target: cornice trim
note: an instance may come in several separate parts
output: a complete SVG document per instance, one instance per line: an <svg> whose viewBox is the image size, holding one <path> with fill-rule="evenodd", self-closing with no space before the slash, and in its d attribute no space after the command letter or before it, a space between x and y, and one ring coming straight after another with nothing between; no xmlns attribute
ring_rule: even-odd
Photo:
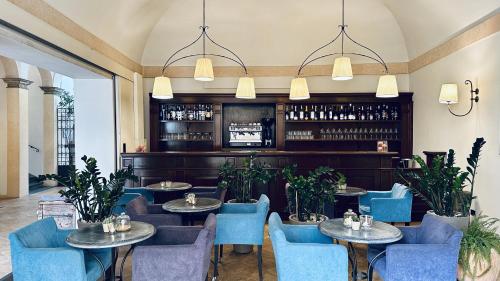
<svg viewBox="0 0 500 281"><path fill-rule="evenodd" d="M43 92L44 95L57 95L57 96L62 94L66 91L64 89L57 87L41 86L40 88Z"/></svg>
<svg viewBox="0 0 500 281"><path fill-rule="evenodd" d="M6 87L7 88L12 88L25 89L27 90L29 85L33 83L33 81L21 78L2 78L3 81L7 84Z"/></svg>

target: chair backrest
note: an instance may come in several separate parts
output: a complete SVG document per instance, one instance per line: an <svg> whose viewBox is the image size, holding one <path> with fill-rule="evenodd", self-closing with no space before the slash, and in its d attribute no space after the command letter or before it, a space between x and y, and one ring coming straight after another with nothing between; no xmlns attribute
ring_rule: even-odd
<svg viewBox="0 0 500 281"><path fill-rule="evenodd" d="M442 221L435 215L430 214L426 214L424 217L417 233L417 243L422 244L447 244L454 243L452 244L460 243L463 232L446 223Z"/></svg>
<svg viewBox="0 0 500 281"><path fill-rule="evenodd" d="M273 245L276 243L276 245L287 241L285 233L283 230L283 224L280 216L275 212L274 212L269 216L268 223L269 235L270 235Z"/></svg>
<svg viewBox="0 0 500 281"><path fill-rule="evenodd" d="M136 198L141 196L141 194L137 193L124 193L119 199L116 205L113 209L113 214L118 215L122 213L122 212L126 212L126 205L131 201Z"/></svg>
<svg viewBox="0 0 500 281"><path fill-rule="evenodd" d="M57 242L57 226L55 221L53 217L47 217L49 218L42 219L32 223L9 234L9 237L12 243L20 243L19 247L34 248L49 248L58 247Z"/></svg>
<svg viewBox="0 0 500 281"><path fill-rule="evenodd" d="M269 210L270 201L268 197L264 194L262 194L259 199L257 203L257 213L262 214L267 217L267 214Z"/></svg>
<svg viewBox="0 0 500 281"><path fill-rule="evenodd" d="M398 183L395 183L392 188L392 192L391 197L394 198L404 198L407 194L411 194L408 188L408 187Z"/></svg>
<svg viewBox="0 0 500 281"><path fill-rule="evenodd" d="M212 213L210 213L205 221L203 229L200 232L194 244L202 247L204 251L203 256L204 258L202 262L203 272L205 274L208 272L210 264L211 252L214 243L216 230L216 216Z"/></svg>
<svg viewBox="0 0 500 281"><path fill-rule="evenodd" d="M146 197L147 201L152 203L154 200L154 196L153 191L146 189L143 187L124 187L124 192L127 193L138 193Z"/></svg>
<svg viewBox="0 0 500 281"><path fill-rule="evenodd" d="M143 196L138 196L138 197L134 199L127 203L126 208L126 210L127 214L132 215L139 215L148 214L148 204L147 199Z"/></svg>

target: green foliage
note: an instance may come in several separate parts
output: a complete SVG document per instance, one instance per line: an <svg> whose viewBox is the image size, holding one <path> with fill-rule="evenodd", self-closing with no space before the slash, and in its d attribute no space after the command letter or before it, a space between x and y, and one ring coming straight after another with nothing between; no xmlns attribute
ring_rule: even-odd
<svg viewBox="0 0 500 281"><path fill-rule="evenodd" d="M498 253L500 253L500 236L497 232L497 227L494 225L500 220L496 218L489 218L483 215L480 215L472 220L462 239L459 257L459 262L464 272L464 277L466 274L474 278L479 277L488 272L491 267L491 250L493 249ZM483 274L478 274L477 270L481 264L486 266Z"/></svg>
<svg viewBox="0 0 500 281"><path fill-rule="evenodd" d="M267 184L276 175L269 169L269 165L263 164L257 161L255 153L250 155L250 157L245 159L241 168L238 168L234 165L228 162L224 163L219 169L219 176L220 180L217 187L224 189L229 188L235 197L237 203L249 203L252 198L252 191L254 184L258 183L263 184Z"/></svg>
<svg viewBox="0 0 500 281"><path fill-rule="evenodd" d="M110 216L114 207L119 199L123 194L123 187L127 179L136 181L137 177L133 175L133 170L131 166L126 169L122 169L110 174L109 180L101 176L101 173L97 166L97 162L95 158L84 156L80 159L85 162L85 169L81 171L76 169L72 169L67 177L62 177L58 175L50 174L39 176L40 180L44 180L49 179L58 181L65 188L59 192L66 200L74 205L80 215L82 220L88 222L99 222Z"/></svg>
<svg viewBox="0 0 500 281"><path fill-rule="evenodd" d="M70 115L74 113L74 96L69 93L68 91L64 91L63 93L59 95L59 98L58 107L63 108L67 108L68 110L68 114L70 114Z"/></svg>
<svg viewBox="0 0 500 281"><path fill-rule="evenodd" d="M471 153L467 159L468 166L466 171L462 171L460 167L455 167L455 151L450 149L446 159L440 155L434 159L430 168L421 157L417 156L412 157L420 166L422 171L406 170L399 170L399 176L416 196L420 197L437 215L446 216L469 216L471 204L474 198L473 194L475 181L481 149L485 143L484 138L477 138L473 145ZM470 193L463 190L470 184Z"/></svg>
<svg viewBox="0 0 500 281"><path fill-rule="evenodd" d="M307 176L300 175L296 175L297 164L296 165L288 166L283 169L283 178L289 183L288 193L290 212L296 212L300 221L307 221L311 219L311 214L324 214L324 204L327 202L333 204L335 199L336 188L342 178L345 182L345 176L329 167L319 167L314 170L309 172Z"/></svg>

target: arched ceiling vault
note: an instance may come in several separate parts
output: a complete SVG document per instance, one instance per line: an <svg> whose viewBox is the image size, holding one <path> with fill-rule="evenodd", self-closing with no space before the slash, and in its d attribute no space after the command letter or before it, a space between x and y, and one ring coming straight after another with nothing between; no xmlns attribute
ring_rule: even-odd
<svg viewBox="0 0 500 281"><path fill-rule="evenodd" d="M338 32L337 26L341 20L340 14L341 0L312 0L308 1L296 0L207 0L207 24L211 27L210 34L219 42L235 51L249 65L298 65L309 51L326 42ZM201 0L56 0L44 0L49 4L80 25L136 61L144 65L161 65L171 53L194 39L199 31L198 27L201 23ZM360 41L380 53L387 62L398 62L410 60L445 41L461 30L483 18L500 7L500 0L480 0L476 1L464 0L413 0L409 1L393 0L346 0L346 22L353 38ZM202 48L198 46L190 51L198 51ZM320 61L319 64L327 64L329 61ZM185 64L193 63L188 60Z"/></svg>

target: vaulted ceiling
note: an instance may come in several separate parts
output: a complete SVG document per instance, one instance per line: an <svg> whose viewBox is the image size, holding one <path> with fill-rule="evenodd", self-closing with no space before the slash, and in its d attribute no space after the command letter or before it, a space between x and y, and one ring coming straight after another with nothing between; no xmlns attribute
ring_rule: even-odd
<svg viewBox="0 0 500 281"><path fill-rule="evenodd" d="M236 51L248 65L298 65L306 54L318 46L327 42L337 34L338 26L341 22L341 0L207 0L207 23L210 27L209 32L216 41ZM199 32L202 19L202 0L44 0L81 26L102 39L134 60L144 65L161 65L172 52L194 40ZM412 59L445 41L461 30L483 18L500 7L500 0L346 0L346 21L350 33L354 38L380 53L387 62L400 62ZM193 51L201 51L201 45L191 47Z"/></svg>

